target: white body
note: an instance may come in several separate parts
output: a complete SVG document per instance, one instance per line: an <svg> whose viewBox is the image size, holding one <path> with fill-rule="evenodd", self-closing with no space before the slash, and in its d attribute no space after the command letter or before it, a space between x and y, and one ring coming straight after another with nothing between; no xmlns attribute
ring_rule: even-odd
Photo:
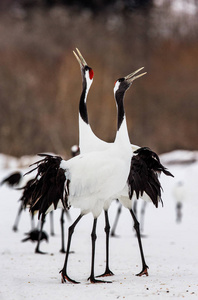
<svg viewBox="0 0 198 300"><path fill-rule="evenodd" d="M113 144L114 143L109 143L102 140L97 137L93 132L89 124L86 124L81 118L79 114L79 137L80 135L79 142L80 150L82 154L97 151L104 151L110 148ZM117 193L115 190L115 196L110 198L106 198L103 206L104 210L108 210L111 204L112 200L118 199L122 203L125 208L131 209L132 207L132 200L134 199L129 199L128 192L128 187L127 182L128 176L127 176L124 187ZM131 144L131 157L132 159L132 152L141 147ZM149 197L144 193L145 199L147 201L151 201ZM130 168L131 160L131 159L130 159L128 167ZM122 174L120 171L120 175ZM129 176L129 171L128 174ZM122 177L121 175L120 178Z"/></svg>
<svg viewBox="0 0 198 300"><path fill-rule="evenodd" d="M129 143L122 141L122 136L119 138L104 151L94 151L77 156L67 161L62 160L60 167L65 170L66 176L70 181L69 188L68 204L74 207L81 209L82 215L92 211L93 217L98 217L102 210L103 209L105 200L107 199L111 202L115 197L125 186L129 173L132 150Z"/></svg>

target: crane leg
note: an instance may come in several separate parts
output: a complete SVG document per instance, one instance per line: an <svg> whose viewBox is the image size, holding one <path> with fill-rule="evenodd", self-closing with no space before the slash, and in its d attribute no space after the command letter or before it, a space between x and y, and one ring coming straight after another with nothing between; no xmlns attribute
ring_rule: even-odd
<svg viewBox="0 0 198 300"><path fill-rule="evenodd" d="M119 205L116 216L112 229L111 234L111 236L115 237L116 236L115 232L118 222L121 212L122 208L122 204L119 204Z"/></svg>
<svg viewBox="0 0 198 300"><path fill-rule="evenodd" d="M65 210L65 213L68 220L71 221L71 217L69 211L70 210Z"/></svg>
<svg viewBox="0 0 198 300"><path fill-rule="evenodd" d="M109 243L110 227L108 214L108 210L104 210L105 218L105 230L104 228L106 235L106 267L105 272L101 275L100 275L96 277L101 277L110 276L114 275L112 271L109 268Z"/></svg>
<svg viewBox="0 0 198 300"><path fill-rule="evenodd" d="M39 234L37 245L35 249L35 253L43 254L47 254L46 253L41 251L40 249L40 245L42 233L43 228L45 221L45 219L46 215L44 214L42 214L41 220L41 224Z"/></svg>
<svg viewBox="0 0 198 300"><path fill-rule="evenodd" d="M97 237L96 232L97 218L95 218L93 223L92 234L91 232L92 246L92 251L91 268L91 273L89 278L87 279L92 283L105 283L108 281L103 281L95 279L94 272L95 256L95 244Z"/></svg>
<svg viewBox="0 0 198 300"><path fill-rule="evenodd" d="M182 203L180 202L179 201L176 205L176 221L177 223L181 222L182 218Z"/></svg>
<svg viewBox="0 0 198 300"><path fill-rule="evenodd" d="M15 231L15 233L18 229L18 225L21 213L22 213L23 207L23 203L21 203L21 204L18 211L15 221L13 227L13 231Z"/></svg>
<svg viewBox="0 0 198 300"><path fill-rule="evenodd" d="M33 231L35 227L34 219L34 215L31 215L31 227Z"/></svg>
<svg viewBox="0 0 198 300"><path fill-rule="evenodd" d="M55 235L54 228L54 221L53 214L54 214L52 210L50 213L50 232L51 236L54 236Z"/></svg>
<svg viewBox="0 0 198 300"><path fill-rule="evenodd" d="M134 223L134 229L135 229L138 240L139 247L141 256L142 264L142 271L139 273L135 275L140 276L144 275L148 276L148 268L149 268L146 264L143 251L140 232L139 226L139 222L138 222L134 213L132 209L130 209L130 212L132 216Z"/></svg>
<svg viewBox="0 0 198 300"><path fill-rule="evenodd" d="M137 199L134 199L133 206L133 211L136 217L137 215Z"/></svg>
<svg viewBox="0 0 198 300"><path fill-rule="evenodd" d="M147 202L144 201L141 209L141 218L140 222L141 226L141 231L143 231L144 220L146 205L147 207Z"/></svg>
<svg viewBox="0 0 198 300"><path fill-rule="evenodd" d="M64 233L64 209L62 209L60 221L61 227L61 247L60 251L61 253L65 253L66 252L65 249Z"/></svg>
<svg viewBox="0 0 198 300"><path fill-rule="evenodd" d="M70 227L69 226L68 232L68 236L67 249L65 259L64 265L62 270L60 271L62 279L62 283L66 282L67 281L71 282L76 284L80 282L75 281L68 276L67 273L67 269L68 257L69 257L71 241L72 237L75 227L78 223L82 217L83 215L80 214L78 217Z"/></svg>

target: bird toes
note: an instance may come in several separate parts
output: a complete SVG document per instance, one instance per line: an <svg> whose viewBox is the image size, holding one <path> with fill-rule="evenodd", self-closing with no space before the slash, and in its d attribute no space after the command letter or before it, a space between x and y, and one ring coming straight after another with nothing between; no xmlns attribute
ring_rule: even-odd
<svg viewBox="0 0 198 300"><path fill-rule="evenodd" d="M95 284L96 283L113 283L110 281L97 280L95 277L90 277L87 279L91 281L90 282Z"/></svg>
<svg viewBox="0 0 198 300"><path fill-rule="evenodd" d="M73 283L74 284L78 284L81 282L78 282L72 279L66 274L64 270L62 270L58 273L61 273L61 281L62 283L66 283L67 281Z"/></svg>
<svg viewBox="0 0 198 300"><path fill-rule="evenodd" d="M106 271L102 274L97 276L97 278L101 277L105 277L114 276L114 273L108 269L107 271Z"/></svg>
<svg viewBox="0 0 198 300"><path fill-rule="evenodd" d="M147 276L148 276L148 266L144 268L143 269L140 273L139 273L135 275L140 277L144 275Z"/></svg>

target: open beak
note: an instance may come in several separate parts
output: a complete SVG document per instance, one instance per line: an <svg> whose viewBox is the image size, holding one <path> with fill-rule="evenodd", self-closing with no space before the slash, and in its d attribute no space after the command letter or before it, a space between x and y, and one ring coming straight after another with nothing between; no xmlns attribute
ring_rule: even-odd
<svg viewBox="0 0 198 300"><path fill-rule="evenodd" d="M126 76L125 79L126 80L130 83L131 83L136 79L148 73L146 72L145 72L135 76L135 74L136 74L144 68L145 67L142 67L140 68L134 72Z"/></svg>
<svg viewBox="0 0 198 300"><path fill-rule="evenodd" d="M80 67L81 69L87 65L86 61L85 60L82 55L78 49L77 47L76 49L76 53L74 50L73 52L76 58L80 65Z"/></svg>

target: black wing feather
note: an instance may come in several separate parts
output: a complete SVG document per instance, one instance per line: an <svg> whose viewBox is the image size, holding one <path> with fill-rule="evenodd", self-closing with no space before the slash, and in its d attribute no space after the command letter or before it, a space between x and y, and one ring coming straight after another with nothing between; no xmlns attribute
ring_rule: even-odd
<svg viewBox="0 0 198 300"><path fill-rule="evenodd" d="M34 165L38 165L34 169L27 173L31 173L33 170L37 170L37 173L32 183L26 190L27 195L30 206L30 210L32 214L36 211L39 211L39 217L47 212L47 211L52 204L56 210L59 200L63 201L62 202L65 209L67 205L67 196L64 188L66 180L65 171L59 167L62 160L61 156L55 156L47 154L38 154L45 157L43 159L33 164Z"/></svg>
<svg viewBox="0 0 198 300"><path fill-rule="evenodd" d="M130 200L135 192L135 194L137 199L141 197L144 192L148 195L155 206L158 207L158 202L161 201L162 203L161 196L161 190L162 188L158 176L162 172L168 176L173 176L160 162L160 160L157 154L146 147L142 147L144 148L140 148L134 152L134 155L131 160L131 166L129 175L128 179L129 193Z"/></svg>

